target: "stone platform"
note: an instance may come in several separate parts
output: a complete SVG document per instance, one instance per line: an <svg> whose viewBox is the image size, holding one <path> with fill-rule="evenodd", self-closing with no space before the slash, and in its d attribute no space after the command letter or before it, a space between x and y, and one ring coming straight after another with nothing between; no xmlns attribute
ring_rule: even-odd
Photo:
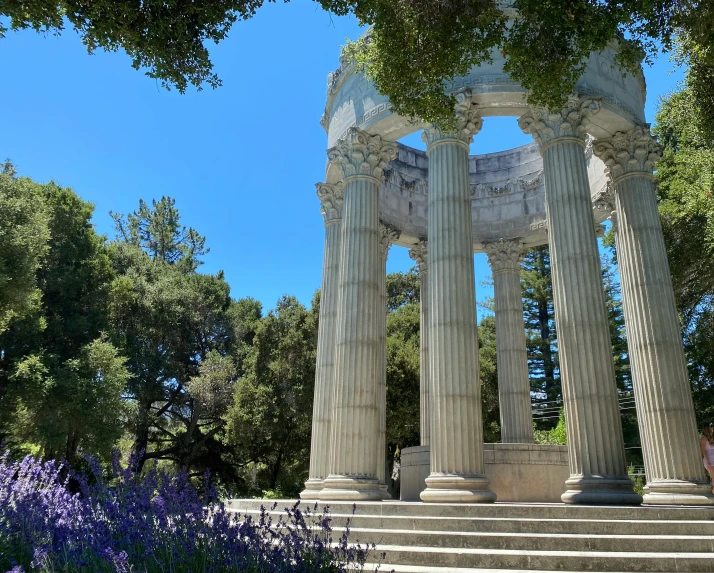
<svg viewBox="0 0 714 573"><path fill-rule="evenodd" d="M359 502L350 526L350 542L376 543L375 556L384 551L386 557L380 570L398 573L473 573L494 570L524 571L669 572L714 572L714 508L576 506L561 504L515 504L509 503L453 505L395 502ZM352 514L352 503L329 503L337 538ZM273 500L233 500L227 503L231 510L254 515L258 514L262 503L271 508ZM294 500L277 501L277 513L295 504Z"/></svg>
<svg viewBox="0 0 714 573"><path fill-rule="evenodd" d="M567 447L555 445L486 443L484 447L485 472L490 482L490 488L497 494L498 501L511 502L546 502L559 503L565 490L565 482L570 476ZM404 448L401 453L400 497L401 501L420 501L419 495L425 488L425 480L430 474L430 446L419 446L410 448Z"/></svg>

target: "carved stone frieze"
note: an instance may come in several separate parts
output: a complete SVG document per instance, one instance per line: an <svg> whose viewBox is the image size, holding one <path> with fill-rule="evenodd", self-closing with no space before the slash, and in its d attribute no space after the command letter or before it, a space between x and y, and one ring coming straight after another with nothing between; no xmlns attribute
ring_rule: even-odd
<svg viewBox="0 0 714 573"><path fill-rule="evenodd" d="M636 173L651 176L656 162L661 156L661 150L656 141L650 133L649 125L635 127L627 132L617 132L613 137L595 141L594 152L606 165L608 175L614 181L626 175Z"/></svg>
<svg viewBox="0 0 714 573"><path fill-rule="evenodd" d="M543 230L548 231L548 227L547 220L545 219L541 219L530 224L529 229L532 231L536 231Z"/></svg>
<svg viewBox="0 0 714 573"><path fill-rule="evenodd" d="M333 185L324 183L315 183L317 195L321 203L321 211L326 225L332 222L337 221L342 219L342 215L344 194L344 186L341 181Z"/></svg>
<svg viewBox="0 0 714 573"><path fill-rule="evenodd" d="M397 157L397 147L395 143L383 141L381 137L377 135L373 136L353 126L347 132L345 138L338 141L336 146L328 150L328 157L331 162L341 167L345 179L356 176L366 176L381 179L388 162Z"/></svg>
<svg viewBox="0 0 714 573"><path fill-rule="evenodd" d="M490 267L494 274L505 271L518 269L523 255L523 243L518 239L510 239L489 243L483 243L484 250L487 254Z"/></svg>
<svg viewBox="0 0 714 573"><path fill-rule="evenodd" d="M495 184L479 183L471 186L471 194L472 198L492 197L533 190L539 188L543 183L543 175L541 170L534 178L528 179L515 178L507 180L504 184Z"/></svg>
<svg viewBox="0 0 714 573"><path fill-rule="evenodd" d="M611 211L615 210L615 191L612 183L608 181L594 198L593 203L593 208L602 211Z"/></svg>
<svg viewBox="0 0 714 573"><path fill-rule="evenodd" d="M571 95L564 109L555 111L540 107L531 107L529 112L520 117L518 121L519 127L526 133L532 135L541 148L560 138L578 138L585 141L587 134L587 127L591 116L599 112L601 105L600 99L581 95Z"/></svg>
<svg viewBox="0 0 714 573"><path fill-rule="evenodd" d="M392 168L383 169L383 182L394 185L402 190L416 193L427 194L428 188L428 181L424 179L411 177L406 178L398 171Z"/></svg>
<svg viewBox="0 0 714 573"><path fill-rule="evenodd" d="M409 256L417 265L420 274L428 271L428 241L425 239L421 239L418 244L412 247L409 251Z"/></svg>
<svg viewBox="0 0 714 573"><path fill-rule="evenodd" d="M383 259L387 258L389 249L394 242L398 240L401 234L401 231L390 225L380 222L380 254Z"/></svg>
<svg viewBox="0 0 714 573"><path fill-rule="evenodd" d="M422 139L428 146L437 141L444 139L456 139L467 144L471 143L474 135L480 131L483 125L483 120L478 113L476 105L472 101L472 94L470 89L463 89L454 94L456 101L455 109L456 121L456 127L452 130L443 130L435 125L427 126L422 134Z"/></svg>

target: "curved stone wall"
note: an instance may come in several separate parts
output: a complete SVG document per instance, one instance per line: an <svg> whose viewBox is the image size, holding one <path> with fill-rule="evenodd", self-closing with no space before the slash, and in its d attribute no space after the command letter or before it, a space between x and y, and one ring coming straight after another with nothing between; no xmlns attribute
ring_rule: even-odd
<svg viewBox="0 0 714 573"><path fill-rule="evenodd" d="M483 242L520 238L526 245L532 246L546 243L545 185L542 158L535 142L511 150L469 157L469 166L472 201L472 212L474 251L483 251ZM415 245L421 238L427 238L428 169L429 161L425 152L399 144L399 156L390 163L390 168L385 171L380 200L380 217L383 222L401 231L401 236L395 243L408 247ZM606 209L598 209L600 197L606 189L604 164L588 150L586 154L594 208L594 224L604 221L610 214Z"/></svg>

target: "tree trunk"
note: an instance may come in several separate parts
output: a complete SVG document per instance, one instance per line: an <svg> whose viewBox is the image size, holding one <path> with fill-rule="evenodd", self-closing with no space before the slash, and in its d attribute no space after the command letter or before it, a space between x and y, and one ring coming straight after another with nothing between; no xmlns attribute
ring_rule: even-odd
<svg viewBox="0 0 714 573"><path fill-rule="evenodd" d="M68 433L65 452L65 458L70 464L76 456L79 441L77 432L75 428L71 428Z"/></svg>
<svg viewBox="0 0 714 573"><path fill-rule="evenodd" d="M283 454L283 450L280 449L275 463L273 467L273 471L271 473L271 477L270 486L271 490L275 490L279 473L281 466Z"/></svg>
<svg viewBox="0 0 714 573"><path fill-rule="evenodd" d="M140 473L146 460L146 453L148 448L149 434L149 415L150 405L138 404L139 410L138 417L134 433L134 441L131 450L131 458L134 464L134 471Z"/></svg>

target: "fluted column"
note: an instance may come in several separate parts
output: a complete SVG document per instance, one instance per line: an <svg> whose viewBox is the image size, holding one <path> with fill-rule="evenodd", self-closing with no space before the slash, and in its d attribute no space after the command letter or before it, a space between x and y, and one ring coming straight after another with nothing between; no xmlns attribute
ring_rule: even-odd
<svg viewBox="0 0 714 573"><path fill-rule="evenodd" d="M543 156L555 313L558 335L561 377L565 409L571 477L566 481L567 490L561 498L567 503L639 504L643 498L634 493L632 483L627 474L617 391L599 255L593 222L590 190L584 153L586 129L589 117L600 110L600 101L572 95L564 111L554 112L535 107L519 119L519 125L537 141Z"/></svg>
<svg viewBox="0 0 714 573"><path fill-rule="evenodd" d="M422 446L430 445L429 382L429 330L428 265L428 240L422 240L409 251L409 255L417 264L420 277L420 442Z"/></svg>
<svg viewBox="0 0 714 573"><path fill-rule="evenodd" d="M377 401L378 423L377 459L377 478L386 498L391 496L387 493L386 476L386 400L387 396L386 375L387 358L386 353L387 327L386 323L387 317L387 300L386 269L389 250L391 246L400 236L400 231L386 224L380 224L379 295L377 314L379 330L379 356L377 378Z"/></svg>
<svg viewBox="0 0 714 573"><path fill-rule="evenodd" d="M335 372L335 338L337 325L338 295L342 223L343 185L340 181L337 185L317 184L317 193L321 203L321 210L325 223L325 239L319 322L311 440L309 480L305 483L305 490L300 494L303 499L316 499L329 472L330 435Z"/></svg>
<svg viewBox="0 0 714 573"><path fill-rule="evenodd" d="M381 500L383 496L377 477L377 459L376 454L378 429L377 400L377 374L379 359L379 320L377 311L379 298L379 188L383 169L397 154L396 144L381 141L380 136L371 136L357 128L350 128L345 138L327 152L329 159L342 168L344 179L344 196L342 234L342 256L339 286L340 296L336 334L335 386L331 429L332 439L330 471L319 494L320 500Z"/></svg>
<svg viewBox="0 0 714 573"><path fill-rule="evenodd" d="M698 443L696 423L679 322L658 210L652 172L661 152L646 126L638 126L627 132L618 132L611 138L595 142L595 153L606 163L615 191L615 206L617 217L616 244L629 353L647 480L644 501L649 504L714 504L714 497L706 480Z"/></svg>
<svg viewBox="0 0 714 573"><path fill-rule="evenodd" d="M530 389L523 310L522 292L520 280L520 264L523 254L523 246L520 240L503 240L484 245L493 275L494 287L498 384L501 427L501 442L506 443L533 443L533 428Z"/></svg>
<svg viewBox="0 0 714 573"><path fill-rule="evenodd" d="M429 235L429 376L432 392L430 397L431 419L430 455L431 471L420 499L426 502L482 502L495 501L496 495L490 490L488 481L484 474L483 441L476 324L471 208L468 165L469 144L473 134L479 131L482 121L473 108L470 91L458 93L457 126L451 131L443 131L435 127L428 128L424 133L429 161L428 231Z"/></svg>

